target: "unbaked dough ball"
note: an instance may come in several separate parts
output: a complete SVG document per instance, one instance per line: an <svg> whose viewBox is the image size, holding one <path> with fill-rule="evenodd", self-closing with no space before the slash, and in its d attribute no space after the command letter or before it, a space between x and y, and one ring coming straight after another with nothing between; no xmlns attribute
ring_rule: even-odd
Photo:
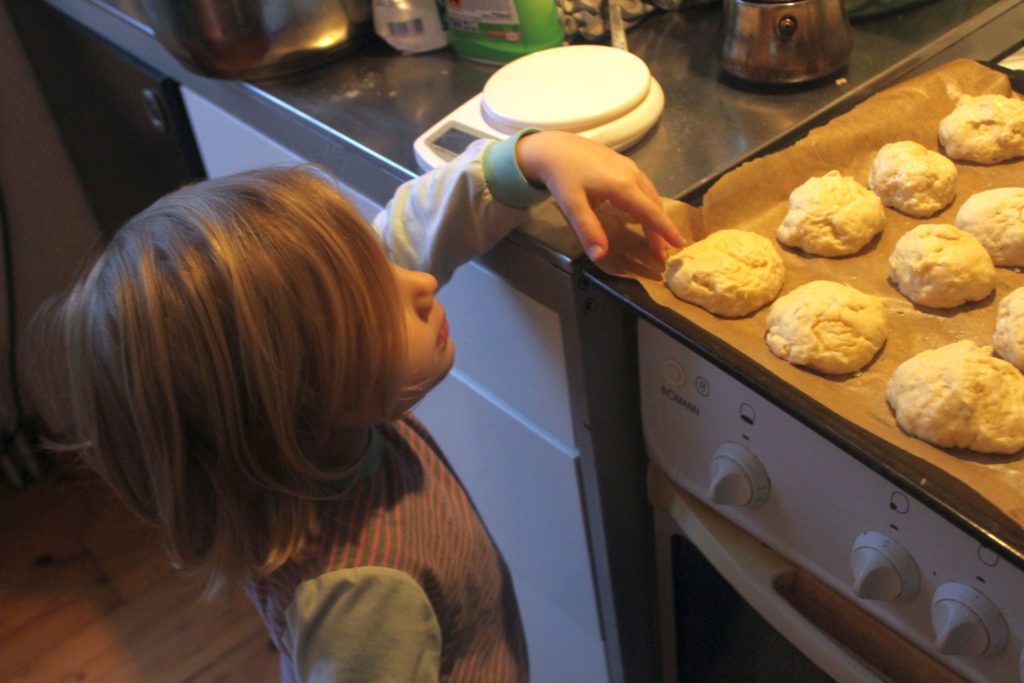
<svg viewBox="0 0 1024 683"><path fill-rule="evenodd" d="M987 250L996 266L1024 266L1024 187L1006 187L983 191L973 195L966 200L957 213L955 220L957 227L975 236Z"/></svg>
<svg viewBox="0 0 1024 683"><path fill-rule="evenodd" d="M771 240L759 234L745 230L727 229L718 231L672 255L667 262L666 281L673 294L683 300L701 306L713 314L724 317L740 317L753 312L770 302L778 295L785 278L785 269L782 259Z"/></svg>
<svg viewBox="0 0 1024 683"><path fill-rule="evenodd" d="M1001 300L997 310L997 318L993 340L994 349L999 355L1019 368L1024 371L1024 286L1014 290Z"/></svg>
<svg viewBox="0 0 1024 683"><path fill-rule="evenodd" d="M808 253L823 256L843 256L857 252L882 230L886 214L879 197L852 178L833 170L823 176L811 178L795 189L789 196L789 210L777 232L778 240L785 245L798 248Z"/></svg>
<svg viewBox="0 0 1024 683"><path fill-rule="evenodd" d="M994 164L1024 155L1024 101L995 94L975 96L961 96L955 109L940 122L938 130L939 139L948 157L984 164Z"/></svg>
<svg viewBox="0 0 1024 683"><path fill-rule="evenodd" d="M845 374L860 370L875 356L887 337L887 316L883 305L878 298L837 282L820 280L807 283L778 298L772 305L768 313L766 325L766 342L775 355L796 365L805 365L827 374Z"/></svg>
<svg viewBox="0 0 1024 683"><path fill-rule="evenodd" d="M895 370L886 387L886 397L899 425L911 435L941 447L965 448L986 453L1015 453L1024 446L1024 376L1009 363L991 355L992 346L977 346L973 341L963 340L940 348L924 351L904 362Z"/></svg>
<svg viewBox="0 0 1024 683"><path fill-rule="evenodd" d="M995 270L991 257L975 237L949 224L922 224L909 231L898 240L888 260L889 276L903 295L919 305L937 308L952 308L971 301L981 300L991 293L995 285Z"/></svg>
<svg viewBox="0 0 1024 683"><path fill-rule="evenodd" d="M926 217L932 215L949 205L954 199L957 173L955 165L947 158L912 140L885 144L877 153L870 168L868 185L881 199L884 204L911 217Z"/></svg>

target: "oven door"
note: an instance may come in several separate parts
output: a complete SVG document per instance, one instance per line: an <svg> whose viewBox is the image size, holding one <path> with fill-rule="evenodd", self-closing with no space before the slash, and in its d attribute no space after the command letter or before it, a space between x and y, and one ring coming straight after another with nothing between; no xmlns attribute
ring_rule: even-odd
<svg viewBox="0 0 1024 683"><path fill-rule="evenodd" d="M648 473L648 492L655 516L662 648L666 683L680 681L765 682L780 681L862 683L964 680L881 623L674 484L653 464Z"/></svg>

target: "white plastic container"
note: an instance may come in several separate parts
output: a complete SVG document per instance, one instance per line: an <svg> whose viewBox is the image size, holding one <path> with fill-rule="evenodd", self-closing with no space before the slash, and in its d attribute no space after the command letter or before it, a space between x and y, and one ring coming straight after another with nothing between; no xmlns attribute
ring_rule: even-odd
<svg viewBox="0 0 1024 683"><path fill-rule="evenodd" d="M372 5L373 20L375 32L391 46L402 53L420 53L439 49L448 45L448 38L440 19L440 9L433 0L373 0Z"/></svg>

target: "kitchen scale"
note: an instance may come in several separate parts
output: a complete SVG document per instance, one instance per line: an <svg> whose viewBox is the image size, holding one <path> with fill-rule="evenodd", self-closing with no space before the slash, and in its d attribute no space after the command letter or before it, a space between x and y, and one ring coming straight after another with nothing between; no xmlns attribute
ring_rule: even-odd
<svg viewBox="0 0 1024 683"><path fill-rule="evenodd" d="M570 131L619 151L625 150L638 142L658 121L664 108L664 92L642 59L625 50L599 45L573 45L547 49L521 57L498 69L486 82L482 92L467 101L422 134L414 143L416 158L422 170L427 171L447 163L478 139L503 139L526 127Z"/></svg>

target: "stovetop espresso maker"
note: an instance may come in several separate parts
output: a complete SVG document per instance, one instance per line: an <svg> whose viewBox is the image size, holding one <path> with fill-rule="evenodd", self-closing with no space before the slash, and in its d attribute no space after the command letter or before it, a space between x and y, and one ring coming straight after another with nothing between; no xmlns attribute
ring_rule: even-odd
<svg viewBox="0 0 1024 683"><path fill-rule="evenodd" d="M852 48L852 32L841 0L725 0L719 38L719 59L724 70L743 80L766 83L799 83L813 80L835 72L845 65Z"/></svg>

